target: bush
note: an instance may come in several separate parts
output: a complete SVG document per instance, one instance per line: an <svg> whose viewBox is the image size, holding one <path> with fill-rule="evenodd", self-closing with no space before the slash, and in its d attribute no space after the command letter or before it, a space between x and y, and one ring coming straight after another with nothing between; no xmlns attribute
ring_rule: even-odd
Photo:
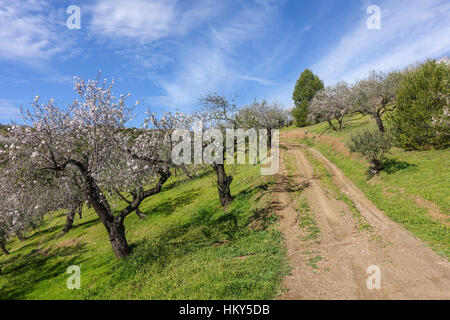
<svg viewBox="0 0 450 320"><path fill-rule="evenodd" d="M406 73L400 86L397 92L396 110L389 116L388 121L390 125L390 129L396 139L398 145L408 150L415 150L433 147L440 148L450 147L450 68L442 63L437 63L433 60L429 60Z"/></svg>
<svg viewBox="0 0 450 320"><path fill-rule="evenodd" d="M361 154L369 162L370 166L367 174L371 177L377 174L382 169L382 165L385 154L388 153L392 146L392 139L386 134L381 133L379 130L373 129L364 129L351 136L347 144L348 148L353 152Z"/></svg>

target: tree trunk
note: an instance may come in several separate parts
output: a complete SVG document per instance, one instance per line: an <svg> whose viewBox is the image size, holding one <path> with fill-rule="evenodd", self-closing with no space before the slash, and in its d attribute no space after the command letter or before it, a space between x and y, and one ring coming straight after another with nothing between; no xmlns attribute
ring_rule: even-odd
<svg viewBox="0 0 450 320"><path fill-rule="evenodd" d="M385 131L384 125L382 121L381 117L379 113L375 113L374 116L374 118L378 127L380 131L380 132L384 133Z"/></svg>
<svg viewBox="0 0 450 320"><path fill-rule="evenodd" d="M370 162L370 166L369 171L368 173L370 178L371 178L378 174L380 171L382 167L382 162L377 159L372 159Z"/></svg>
<svg viewBox="0 0 450 320"><path fill-rule="evenodd" d="M63 233L67 233L71 228L73 225L74 220L75 216L75 210L74 208L70 208L67 213L66 221L65 225L63 229Z"/></svg>
<svg viewBox="0 0 450 320"><path fill-rule="evenodd" d="M233 177L231 176L227 176L225 172L224 164L215 164L214 163L213 168L216 173L217 179L217 183L220 201L223 208L226 208L228 205L233 199L231 195L230 189L230 185L233 179Z"/></svg>
<svg viewBox="0 0 450 320"><path fill-rule="evenodd" d="M116 258L120 259L125 257L129 255L131 251L126 240L125 229L123 222L119 217L116 217L109 227L109 239L111 243Z"/></svg>
<svg viewBox="0 0 450 320"><path fill-rule="evenodd" d="M327 119L327 121L329 125L332 129L336 131L337 129L333 124L331 120L332 119Z"/></svg>
<svg viewBox="0 0 450 320"><path fill-rule="evenodd" d="M339 130L342 130L343 126L343 122L344 118L342 115L342 117L338 117L336 118L339 124Z"/></svg>
<svg viewBox="0 0 450 320"><path fill-rule="evenodd" d="M96 213L104 225L109 235L109 239L111 243L114 254L119 259L129 255L131 251L126 240L125 229L122 218L118 216L114 216L111 211L107 200L101 192L100 188L98 187L93 178L86 174L85 176L86 182L86 195L89 202Z"/></svg>
<svg viewBox="0 0 450 320"><path fill-rule="evenodd" d="M23 235L21 231L18 230L16 231L15 232L16 235L20 241L25 241L26 239Z"/></svg>
<svg viewBox="0 0 450 320"><path fill-rule="evenodd" d="M0 241L0 247L2 251L6 256L7 254L8 256L9 252L6 248L5 243L2 241Z"/></svg>
<svg viewBox="0 0 450 320"><path fill-rule="evenodd" d="M83 203L82 203L78 206L78 210L79 218L82 219L82 215Z"/></svg>
<svg viewBox="0 0 450 320"><path fill-rule="evenodd" d="M138 209L140 208L136 208L136 210L135 210L137 215L139 218L140 219L145 219L146 216Z"/></svg>

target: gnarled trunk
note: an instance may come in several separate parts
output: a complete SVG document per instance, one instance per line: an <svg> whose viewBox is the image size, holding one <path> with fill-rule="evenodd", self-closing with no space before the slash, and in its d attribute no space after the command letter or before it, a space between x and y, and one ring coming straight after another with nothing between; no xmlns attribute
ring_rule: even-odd
<svg viewBox="0 0 450 320"><path fill-rule="evenodd" d="M385 132L385 128L383 122L381 118L381 115L379 113L375 113L373 116L380 131L380 132L384 133Z"/></svg>
<svg viewBox="0 0 450 320"><path fill-rule="evenodd" d="M108 231L109 235L109 239L111 243L113 251L117 259L123 258L129 255L131 251L129 247L126 239L125 230L122 219L116 217L113 222L109 226Z"/></svg>
<svg viewBox="0 0 450 320"><path fill-rule="evenodd" d="M327 121L329 125L332 129L336 131L337 129L333 124L331 120L332 119L327 119Z"/></svg>
<svg viewBox="0 0 450 320"><path fill-rule="evenodd" d="M118 216L114 217L111 211L107 200L104 196L92 177L85 175L86 189L86 195L90 204L104 225L109 235L109 239L111 243L113 251L116 257L120 259L130 254L131 251L126 240L125 229L122 218Z"/></svg>
<svg viewBox="0 0 450 320"><path fill-rule="evenodd" d="M231 176L227 176L225 172L224 164L215 164L214 163L213 168L216 173L217 179L217 183L219 196L222 207L226 208L227 207L229 203L231 203L233 199L231 195L230 189L230 185L233 179L233 177Z"/></svg>
<svg viewBox="0 0 450 320"><path fill-rule="evenodd" d="M145 219L146 216L138 209L140 208L136 208L136 210L135 210L137 215L139 219Z"/></svg>

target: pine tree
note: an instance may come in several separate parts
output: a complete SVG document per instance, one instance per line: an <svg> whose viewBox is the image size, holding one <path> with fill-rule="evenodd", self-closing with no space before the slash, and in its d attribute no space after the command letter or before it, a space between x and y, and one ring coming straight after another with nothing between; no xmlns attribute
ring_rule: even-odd
<svg viewBox="0 0 450 320"><path fill-rule="evenodd" d="M389 123L399 145L404 148L409 150L422 149L430 147L444 148L450 146L450 123L449 119L450 87L450 68L444 64L430 60L413 69L406 74L397 92L396 110L389 116Z"/></svg>
<svg viewBox="0 0 450 320"><path fill-rule="evenodd" d="M300 76L301 77L297 80L293 94L293 98L295 106L292 112L296 126L301 127L308 125L307 116L308 118L308 109L310 101L313 99L317 92L324 88L324 84L313 72L308 69L305 69Z"/></svg>

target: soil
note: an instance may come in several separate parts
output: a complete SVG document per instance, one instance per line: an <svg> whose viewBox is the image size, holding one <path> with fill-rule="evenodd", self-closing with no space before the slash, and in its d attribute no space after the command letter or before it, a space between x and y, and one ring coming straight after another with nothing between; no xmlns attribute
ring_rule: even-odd
<svg viewBox="0 0 450 320"><path fill-rule="evenodd" d="M402 227L391 220L368 199L335 165L316 150L300 144L283 143L280 158L280 171L277 177L277 187L275 191L276 209L280 219L279 230L283 233L292 270L290 274L282 281L287 290L276 299L441 299L450 299L450 262L438 255ZM320 231L318 238L305 240L305 230L299 226L298 206L288 182L288 177L284 161L284 153L291 153L295 158L297 172L291 177L298 185L303 187L314 220ZM305 154L305 149L309 150L326 168L331 175L334 185L351 200L359 213L360 219L333 191L321 184ZM373 288L367 280L373 276L370 266L376 266L380 272L380 289ZM370 228L361 228L361 222L368 224Z"/></svg>

